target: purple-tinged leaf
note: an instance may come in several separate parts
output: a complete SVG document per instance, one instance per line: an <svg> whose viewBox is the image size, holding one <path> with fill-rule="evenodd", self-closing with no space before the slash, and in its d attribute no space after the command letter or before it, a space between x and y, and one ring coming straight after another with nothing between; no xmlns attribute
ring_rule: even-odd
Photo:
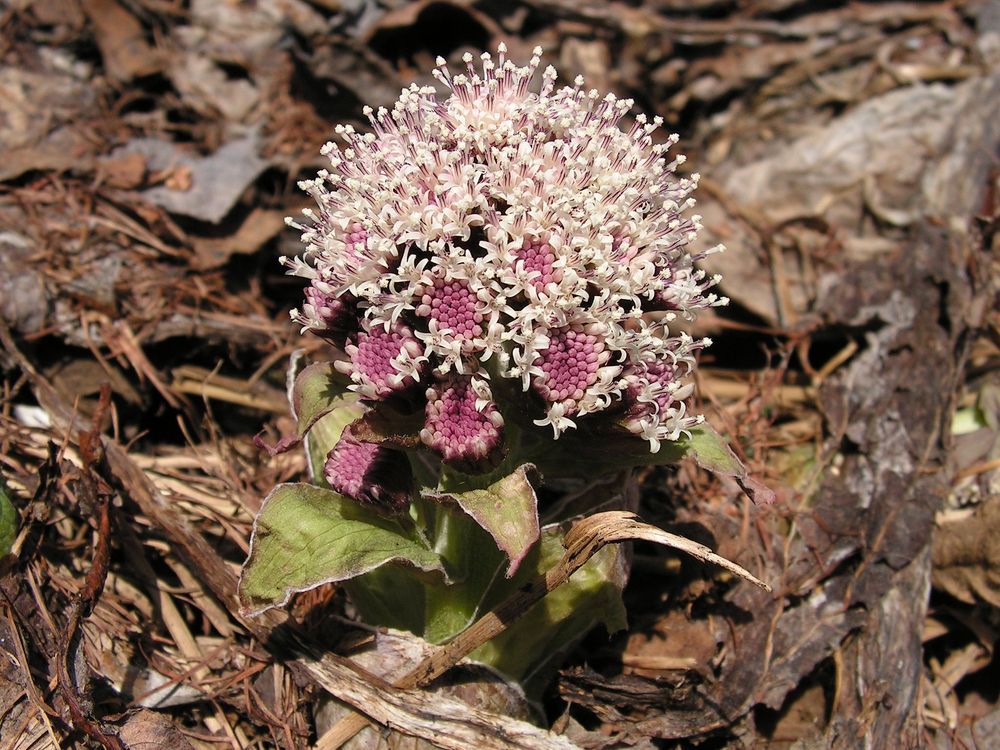
<svg viewBox="0 0 1000 750"><path fill-rule="evenodd" d="M772 503L775 496L773 491L749 475L745 467L726 442L715 430L706 424L690 429L690 437L682 442L687 451L701 467L714 473L733 477L750 499L757 505L764 505Z"/></svg>
<svg viewBox="0 0 1000 750"><path fill-rule="evenodd" d="M539 525L536 494L527 476L528 470L535 468L530 464L524 464L486 487L457 492L425 495L433 499L453 500L486 531L492 536L499 548L509 559L507 578L513 576L525 556L539 538Z"/></svg>
<svg viewBox="0 0 1000 750"><path fill-rule="evenodd" d="M309 590L326 583L348 580L393 562L401 562L423 571L444 571L439 555L427 547L412 530L332 491L307 484L283 484L277 486L266 499L255 520L248 558L243 567L238 588L240 602L245 614L254 615L286 603L294 593Z"/></svg>

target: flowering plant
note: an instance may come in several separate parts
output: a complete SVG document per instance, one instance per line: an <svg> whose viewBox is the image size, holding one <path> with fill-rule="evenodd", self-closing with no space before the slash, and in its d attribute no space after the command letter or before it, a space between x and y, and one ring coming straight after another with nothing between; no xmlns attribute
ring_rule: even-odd
<svg viewBox="0 0 1000 750"><path fill-rule="evenodd" d="M367 111L371 132L338 126L344 146L326 145L331 167L302 185L318 203L299 225L306 252L284 263L307 281L304 304L291 315L302 327L334 344L339 358L296 370L290 396L300 429L283 447L305 439L315 484L281 485L267 499L257 521L239 593L250 612L281 604L292 594L329 581L345 581L356 610L369 621L409 629L436 643L448 639L544 565L559 550L560 527L541 528L535 486L542 479L590 479L644 464L672 462L693 452L701 462L741 478L746 475L726 445L686 409L695 352L711 342L669 332L670 321L727 301L709 291L719 281L698 269L689 245L698 230L698 216L687 215L697 178L676 175L682 157L664 158L677 136L654 142L661 120L636 116L627 130L618 126L634 104L575 85L557 89L555 69L547 67L536 92L540 49L523 68L507 60L502 44L496 60L484 53L478 69L466 54L467 72L452 75L441 59L434 76L451 91L442 101L433 87L405 88L392 110ZM622 626L622 558L609 548L594 558L508 638L517 638L516 655L494 642L474 654L519 680L531 674L557 639L568 644L602 618L611 629ZM567 504L552 520L558 521L587 509Z"/></svg>

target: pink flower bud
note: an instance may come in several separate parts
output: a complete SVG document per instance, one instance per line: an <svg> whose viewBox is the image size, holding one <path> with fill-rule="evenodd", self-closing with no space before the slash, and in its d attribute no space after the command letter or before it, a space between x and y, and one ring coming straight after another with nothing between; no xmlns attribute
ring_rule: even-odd
<svg viewBox="0 0 1000 750"><path fill-rule="evenodd" d="M445 461L469 463L484 460L500 442L503 419L490 397L488 386L481 379L474 384L473 376L449 375L428 389L425 426L420 435L423 442L440 454Z"/></svg>
<svg viewBox="0 0 1000 750"><path fill-rule="evenodd" d="M411 469L404 453L376 444L361 442L355 439L348 428L328 455L324 467L324 477L333 489L348 498L360 502L381 507L386 510L400 512L408 506L412 484Z"/></svg>

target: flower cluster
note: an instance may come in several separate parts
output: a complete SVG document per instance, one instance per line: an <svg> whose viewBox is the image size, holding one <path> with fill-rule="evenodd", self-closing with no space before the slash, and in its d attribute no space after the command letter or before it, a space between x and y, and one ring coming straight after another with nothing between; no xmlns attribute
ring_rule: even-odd
<svg viewBox="0 0 1000 750"><path fill-rule="evenodd" d="M662 119L636 115L628 127L619 127L634 102L583 89L583 81L557 89L555 69L545 69L536 87L540 49L524 68L511 63L502 44L496 60L484 53L479 66L466 54L467 71L452 75L440 58L434 75L451 93L442 100L433 87L409 86L392 109L366 110L372 132L337 126L344 146L329 144L323 149L332 166L301 186L317 201L300 228L307 249L301 257L284 260L291 272L310 279L303 306L292 315L303 327L333 341L347 356L338 366L372 405L407 393L425 406L422 441L448 461L482 458L502 440L504 404L496 404L497 378L510 379L538 426L550 426L556 438L588 415L601 413L650 443L651 451L701 420L686 413L684 399L691 391L684 381L695 351L709 342L670 334L666 325L678 315L689 318L699 309L726 303L708 290L718 281L697 268L688 246L698 229L698 216L685 216L698 176L680 177L665 155L677 136L653 141Z"/></svg>

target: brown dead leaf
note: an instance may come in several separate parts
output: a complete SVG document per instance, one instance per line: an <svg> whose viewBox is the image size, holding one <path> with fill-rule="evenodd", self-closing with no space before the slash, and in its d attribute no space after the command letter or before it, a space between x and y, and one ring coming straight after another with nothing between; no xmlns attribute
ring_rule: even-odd
<svg viewBox="0 0 1000 750"><path fill-rule="evenodd" d="M1000 496L992 496L974 510L971 516L943 525L937 529L933 544L933 585L963 602L970 604L984 602L1000 608Z"/></svg>
<svg viewBox="0 0 1000 750"><path fill-rule="evenodd" d="M257 208L252 211L234 233L224 238L193 238L196 254L191 263L193 268L204 270L215 268L225 264L232 255L248 255L254 253L284 229L284 212Z"/></svg>
<svg viewBox="0 0 1000 750"><path fill-rule="evenodd" d="M866 213L886 225L906 228L926 216L937 221L953 214L964 215L976 209L976 194L986 177L974 149L1000 138L1000 74L970 80L951 88L939 85L901 88L871 99L821 127L817 127L759 159L742 164L731 158L711 173L709 188L715 200L698 203L711 238L728 244L737 251L709 256L702 263L707 270L740 280L733 289L723 288L733 299L771 323L789 323L805 311L819 292L791 238L777 235L800 222L821 221L827 226L846 228L849 235L861 234L850 229ZM874 248L882 252L899 250L898 243L868 243L862 236L840 242L846 258L859 261ZM786 299L776 299L776 289Z"/></svg>
<svg viewBox="0 0 1000 750"><path fill-rule="evenodd" d="M42 328L47 318L50 302L42 275L30 266L29 259L34 253L35 249L29 239L14 231L5 231L4 222L0 222L0 320L20 333L34 333Z"/></svg>
<svg viewBox="0 0 1000 750"><path fill-rule="evenodd" d="M150 710L142 710L129 718L120 730L119 734L131 750L163 750L167 748L171 750L191 750L192 746L176 727L164 716Z"/></svg>
<svg viewBox="0 0 1000 750"><path fill-rule="evenodd" d="M107 186L112 188L129 190L138 188L142 185L146 175L146 160L140 153L124 154L117 158L105 160L101 164L98 171L98 177Z"/></svg>
<svg viewBox="0 0 1000 750"><path fill-rule="evenodd" d="M90 19L106 70L110 77L119 81L128 81L158 72L163 68L160 54L146 42L145 33L139 21L123 7L113 0L82 0L83 9Z"/></svg>
<svg viewBox="0 0 1000 750"><path fill-rule="evenodd" d="M80 399L88 400L87 404L81 403L81 410L89 414L92 407L88 399L99 392L102 383L110 382L115 393L131 404L141 404L141 397L136 389L115 365L110 364L104 366L90 358L74 358L58 361L46 370L53 383L69 400Z"/></svg>
<svg viewBox="0 0 1000 750"><path fill-rule="evenodd" d="M609 91L614 88L611 76L614 71L611 61L611 56L607 43L602 40L584 40L571 37L566 40L561 48L560 63L561 69L577 71L584 76L588 88L596 88L601 91Z"/></svg>
<svg viewBox="0 0 1000 750"><path fill-rule="evenodd" d="M260 90L249 80L241 79L231 80L217 63L206 55L192 51L182 56L178 55L171 62L169 74L172 83L182 95L187 104L206 116L219 112L229 121L238 122L243 121L260 101Z"/></svg>
<svg viewBox="0 0 1000 750"><path fill-rule="evenodd" d="M83 81L61 72L33 71L11 66L0 66L0 100L3 104L0 119L0 180L7 180L32 170L82 168L88 165L93 146L81 125L92 113L96 101L95 90L86 86Z"/></svg>
<svg viewBox="0 0 1000 750"><path fill-rule="evenodd" d="M451 673L432 688L432 693L456 697L474 705L525 720L530 719L530 710L522 692L493 672L473 664L462 663ZM404 676L414 664L430 655L432 647L423 640L404 632L389 630L382 632L360 652L351 654L350 658L361 667L389 682ZM381 733L369 725L341 746L345 750L431 750L436 747L433 743L400 733ZM346 706L333 698L321 701L315 716L317 733L321 738L316 746L317 750L323 750L334 745L324 734L351 712Z"/></svg>
<svg viewBox="0 0 1000 750"><path fill-rule="evenodd" d="M34 0L30 6L32 15L41 23L55 26L63 24L75 29L81 28L86 21L79 2L75 0Z"/></svg>
<svg viewBox="0 0 1000 750"><path fill-rule="evenodd" d="M658 619L654 627L650 629L644 628L630 635L622 659L626 671L653 677L664 671L670 670L707 668L718 651L718 644L709 624L702 620L692 620L680 611L672 611Z"/></svg>

